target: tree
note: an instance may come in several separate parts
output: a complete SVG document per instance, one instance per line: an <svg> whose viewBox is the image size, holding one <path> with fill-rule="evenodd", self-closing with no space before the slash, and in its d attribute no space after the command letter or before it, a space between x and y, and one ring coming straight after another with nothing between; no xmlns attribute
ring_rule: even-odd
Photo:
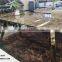
<svg viewBox="0 0 62 62"><path fill-rule="evenodd" d="M0 0L0 5L1 5L5 4L5 0Z"/></svg>
<svg viewBox="0 0 62 62"><path fill-rule="evenodd" d="M13 6L16 10L19 6L19 2L18 1L20 0L14 0L11 4L11 9Z"/></svg>
<svg viewBox="0 0 62 62"><path fill-rule="evenodd" d="M58 0L51 0L54 2L60 1Z"/></svg>

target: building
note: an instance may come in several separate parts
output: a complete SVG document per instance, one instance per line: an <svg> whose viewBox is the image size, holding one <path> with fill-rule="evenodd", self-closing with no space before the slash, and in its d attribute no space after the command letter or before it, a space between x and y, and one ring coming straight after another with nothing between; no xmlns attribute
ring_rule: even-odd
<svg viewBox="0 0 62 62"><path fill-rule="evenodd" d="M28 10L29 9L29 5L30 1L31 1L32 4L30 5L33 5L32 7L30 6L32 8L33 7L34 7L35 10L38 6L39 8L39 3L43 3L40 5L44 4L44 6L46 2L53 2L51 1L53 0L22 0L24 5L24 10ZM58 0L56 1L60 1L62 0ZM52 4L53 3L51 3L51 4Z"/></svg>

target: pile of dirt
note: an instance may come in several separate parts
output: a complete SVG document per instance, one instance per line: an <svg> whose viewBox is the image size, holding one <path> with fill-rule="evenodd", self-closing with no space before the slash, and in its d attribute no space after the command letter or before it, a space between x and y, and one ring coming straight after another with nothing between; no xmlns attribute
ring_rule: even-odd
<svg viewBox="0 0 62 62"><path fill-rule="evenodd" d="M4 48L3 49L17 59L22 62L47 62L45 61L50 62L51 60L51 58L50 45L51 47L50 42L50 33L49 32L45 32L39 31L41 32L37 32L31 31L33 32L27 31L29 32L25 31L21 31L17 33L15 33L7 37L3 40ZM39 38L39 36L40 36L40 37Z"/></svg>

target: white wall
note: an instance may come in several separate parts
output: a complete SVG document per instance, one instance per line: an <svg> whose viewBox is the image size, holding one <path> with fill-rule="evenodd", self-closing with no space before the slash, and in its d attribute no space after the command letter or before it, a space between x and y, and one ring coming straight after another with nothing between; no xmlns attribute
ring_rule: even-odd
<svg viewBox="0 0 62 62"><path fill-rule="evenodd" d="M23 2L24 6L24 10L28 10L28 0L24 0Z"/></svg>

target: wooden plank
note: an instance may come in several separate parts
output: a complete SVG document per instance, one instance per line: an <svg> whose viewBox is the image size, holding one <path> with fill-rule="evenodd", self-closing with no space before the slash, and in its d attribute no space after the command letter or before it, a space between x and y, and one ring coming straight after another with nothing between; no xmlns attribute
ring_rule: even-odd
<svg viewBox="0 0 62 62"><path fill-rule="evenodd" d="M62 62L61 58L62 58L62 32L58 31L55 32L55 40L56 40L56 57L58 58L56 59L58 62ZM58 60L57 60L58 59Z"/></svg>

